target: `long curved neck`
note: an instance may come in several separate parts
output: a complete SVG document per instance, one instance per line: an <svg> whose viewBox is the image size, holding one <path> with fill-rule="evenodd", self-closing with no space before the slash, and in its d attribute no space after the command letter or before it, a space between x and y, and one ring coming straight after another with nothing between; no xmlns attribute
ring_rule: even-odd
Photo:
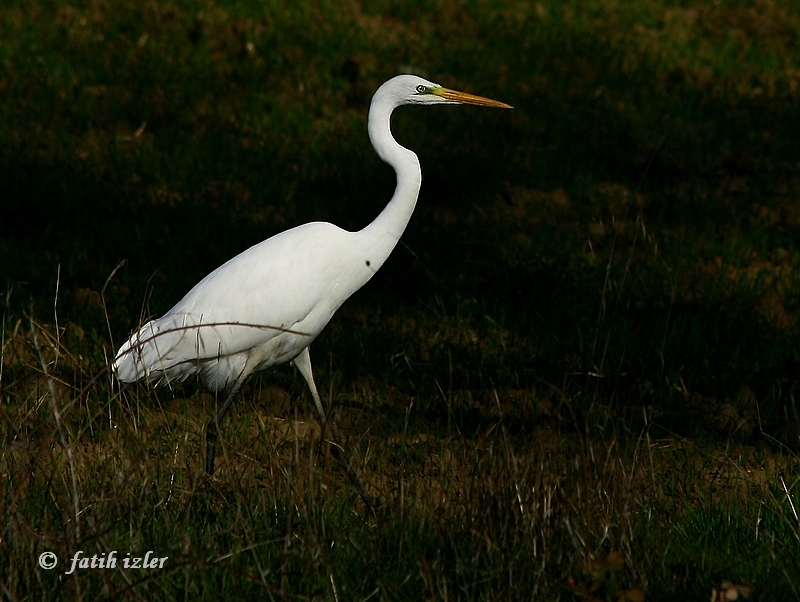
<svg viewBox="0 0 800 602"><path fill-rule="evenodd" d="M410 219L415 207L420 189L422 177L420 163L415 153L400 145L391 135L390 120L395 105L376 94L372 101L369 115L368 130L370 139L377 153L383 161L393 167L396 173L397 183L395 191L389 203L373 222L363 229L359 233L372 248L372 267L377 270L385 261L398 242Z"/></svg>

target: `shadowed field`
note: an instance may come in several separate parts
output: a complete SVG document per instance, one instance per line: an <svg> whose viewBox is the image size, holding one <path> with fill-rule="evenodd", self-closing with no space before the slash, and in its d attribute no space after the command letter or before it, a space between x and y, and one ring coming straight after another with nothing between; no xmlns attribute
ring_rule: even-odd
<svg viewBox="0 0 800 602"><path fill-rule="evenodd" d="M800 599L800 417L796 400L799 373L800 151L798 9L788 0L705 3L540 2L433 0L413 7L401 2L139 2L116 0L66 3L25 0L0 8L0 272L4 287L0 382L1 590L7 600L72 599L609 600ZM404 71L515 105L508 113L460 108L400 109L393 122L396 138L419 154L423 169L423 193L402 242L375 278L346 304L312 348L317 384L361 480L380 506L371 516L323 441L303 379L287 366L251 379L222 427L217 473L204 476L204 429L218 401L194 381L153 390L143 385L119 386L107 369L109 358L138 324L167 310L205 274L254 243L301 222L323 219L353 230L371 222L392 194L394 174L374 155L365 133L370 94L387 78ZM101 554L168 556L163 569L85 568L65 576L75 553ZM40 569L38 557L49 550L59 558L55 570Z"/></svg>

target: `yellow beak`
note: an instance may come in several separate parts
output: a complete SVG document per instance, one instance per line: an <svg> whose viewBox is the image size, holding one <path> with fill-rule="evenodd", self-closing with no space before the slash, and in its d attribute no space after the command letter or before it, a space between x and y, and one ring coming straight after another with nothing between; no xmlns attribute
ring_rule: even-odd
<svg viewBox="0 0 800 602"><path fill-rule="evenodd" d="M448 100L464 104L501 108L513 108L512 106L502 102L479 96L471 94L443 88L434 88L431 93Z"/></svg>

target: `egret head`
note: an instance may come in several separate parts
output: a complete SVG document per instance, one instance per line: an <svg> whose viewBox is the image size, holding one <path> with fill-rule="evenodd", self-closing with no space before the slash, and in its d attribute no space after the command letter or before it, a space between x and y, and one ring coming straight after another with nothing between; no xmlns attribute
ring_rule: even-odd
<svg viewBox="0 0 800 602"><path fill-rule="evenodd" d="M413 75L400 75L391 79L382 85L376 93L375 98L384 98L392 101L395 106L406 104L421 104L425 105L442 104L469 104L483 106L503 108L513 108L509 105L501 102L478 96L445 88L437 84Z"/></svg>

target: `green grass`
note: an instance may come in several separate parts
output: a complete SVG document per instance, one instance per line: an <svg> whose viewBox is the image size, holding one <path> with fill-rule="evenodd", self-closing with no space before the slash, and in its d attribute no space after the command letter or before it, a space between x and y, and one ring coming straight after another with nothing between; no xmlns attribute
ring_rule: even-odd
<svg viewBox="0 0 800 602"><path fill-rule="evenodd" d="M0 269L5 286L0 377L1 593L7 599L426 599L655 600L709 599L713 589L747 588L755 600L800 599L800 416L796 401L799 369L800 149L798 10L789 0L746 2L468 2L295 2L64 2L7 2L0 12ZM372 220L391 194L394 176L374 155L364 130L369 97L381 82L407 67L445 85L511 102L513 113L469 108L398 111L395 135L421 156L424 190L402 243L376 277L344 306L312 348L316 377L365 486L381 505L372 517L319 437L305 383L289 368L254 377L223 426L218 471L212 480L203 475L203 432L215 399L194 382L158 391L115 383L106 361L142 318L163 313L206 273L255 242L301 222L324 219L355 230ZM63 575L76 552L154 552L170 558L164 570L94 569ZM45 572L36 561L44 550L57 553L59 568Z"/></svg>

